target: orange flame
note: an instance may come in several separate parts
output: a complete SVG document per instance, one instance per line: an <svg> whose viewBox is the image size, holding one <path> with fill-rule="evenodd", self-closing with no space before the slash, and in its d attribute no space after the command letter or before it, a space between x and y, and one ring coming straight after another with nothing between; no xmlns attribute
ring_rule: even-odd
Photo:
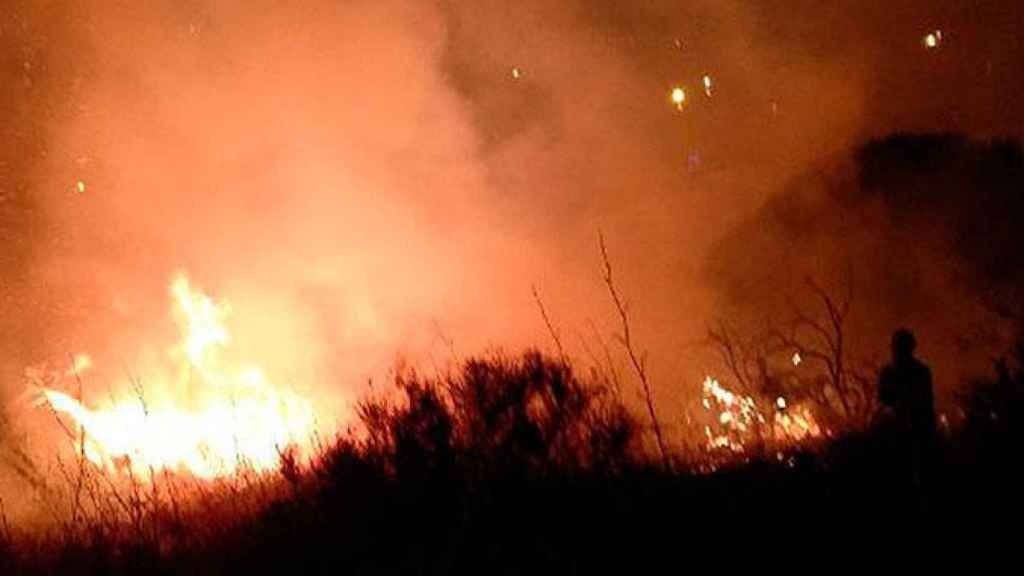
<svg viewBox="0 0 1024 576"><path fill-rule="evenodd" d="M736 393L727 389L715 378L708 376L704 379L702 406L709 412L717 412L714 430L710 424L703 427L709 450L728 450L735 453L744 453L747 449L747 441L754 435L767 444L778 446L794 444L820 437L824 431L818 423L812 410L807 405L790 405L784 397L776 398L771 409L772 415L768 418L753 397Z"/></svg>
<svg viewBox="0 0 1024 576"><path fill-rule="evenodd" d="M312 450L316 421L311 401L290 390L274 386L257 365L231 366L221 360L221 353L232 340L225 322L231 308L225 304L218 304L200 292L192 289L184 276L177 277L171 284L174 314L182 334L182 342L169 352L180 368L179 373L163 380L170 384L156 387L160 397L147 398L140 389L135 398L116 400L92 409L65 393L44 387L43 398L56 412L70 417L82 430L74 445L94 464L110 471L125 470L144 478L162 470L185 471L206 480L236 473L243 465L258 471L273 470L280 464L281 451L288 447L297 448L300 457L308 457ZM76 360L75 374L89 363Z"/></svg>

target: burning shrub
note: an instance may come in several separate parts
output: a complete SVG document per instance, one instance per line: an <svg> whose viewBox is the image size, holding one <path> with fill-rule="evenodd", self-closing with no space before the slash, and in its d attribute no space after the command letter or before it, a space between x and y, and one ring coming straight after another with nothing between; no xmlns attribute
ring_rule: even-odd
<svg viewBox="0 0 1024 576"><path fill-rule="evenodd" d="M702 407L711 415L712 421L703 427L707 442L706 447L710 452L725 451L735 454L791 449L811 440L819 439L828 432L818 422L812 409L806 404L791 404L781 395L773 402L736 393L726 388L717 380L708 375L703 384Z"/></svg>

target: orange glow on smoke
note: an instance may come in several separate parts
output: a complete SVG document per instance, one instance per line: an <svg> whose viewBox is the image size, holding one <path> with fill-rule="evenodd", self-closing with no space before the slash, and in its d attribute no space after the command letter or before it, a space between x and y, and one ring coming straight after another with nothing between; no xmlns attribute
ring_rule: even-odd
<svg viewBox="0 0 1024 576"><path fill-rule="evenodd" d="M174 318L181 332L181 341L168 352L178 372L166 375L127 398L113 399L99 407L88 407L68 394L49 387L41 390L46 403L59 414L69 417L78 429L74 448L98 466L112 472L129 472L143 479L162 470L185 472L207 479L233 474L244 466L261 472L278 468L281 451L292 446L303 460L311 454L316 422L312 401L289 389L272 384L259 366L226 362L222 357L232 340L226 321L231 309L192 288L185 276L179 276L170 284ZM77 377L92 364L88 356L80 355L74 359L73 375Z"/></svg>

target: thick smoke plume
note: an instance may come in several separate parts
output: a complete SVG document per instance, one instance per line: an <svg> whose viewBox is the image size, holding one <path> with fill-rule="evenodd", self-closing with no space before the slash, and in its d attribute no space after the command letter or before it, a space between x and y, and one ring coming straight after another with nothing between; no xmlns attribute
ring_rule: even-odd
<svg viewBox="0 0 1024 576"><path fill-rule="evenodd" d="M13 0L0 7L0 137L0 231L4 244L0 293L0 389L14 419L26 408L23 367L89 350L97 364L96 386L140 369L169 337L167 283L180 270L213 296L230 301L249 356L261 358L278 377L329 402L343 402L400 356L431 363L491 346L515 347L546 342L531 290L535 285L574 355L598 332L609 339L616 321L601 283L597 231L603 231L650 363L657 396L668 420L679 421L683 401L693 396L712 360L700 340L724 293L747 307L785 284L750 286L707 276L709 268L744 278L755 253L767 267L815 244L776 250L772 239L748 233L753 247L721 248L774 203L801 203L812 167L849 163L859 143L897 131L960 131L979 138L1021 135L1024 115L1019 105L1022 10L997 3L890 2L866 8L862 2L761 4L742 2L429 2L425 1L87 2ZM906 315L897 299L881 304L872 338ZM847 264L824 249L812 257L830 275ZM941 51L926 51L920 37L936 27L946 31ZM823 232L841 224L812 210L808 226ZM668 99L674 86L687 88L687 105L679 110ZM891 222L871 221L886 239L899 228ZM949 291L935 306L953 305L961 293Z"/></svg>

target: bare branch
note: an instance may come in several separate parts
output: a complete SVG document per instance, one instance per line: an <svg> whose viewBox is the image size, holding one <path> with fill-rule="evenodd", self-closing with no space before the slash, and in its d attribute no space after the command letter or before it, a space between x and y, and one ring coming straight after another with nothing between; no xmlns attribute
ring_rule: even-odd
<svg viewBox="0 0 1024 576"><path fill-rule="evenodd" d="M556 347L557 352L563 365L568 365L567 359L560 337L549 316L537 289L535 285L531 287L534 298L546 327Z"/></svg>
<svg viewBox="0 0 1024 576"><path fill-rule="evenodd" d="M645 354L637 354L633 344L627 308L620 296L613 281L612 268L603 234L599 232L599 243L604 269L604 280L619 316L622 329L620 341L624 348L642 387L645 402L652 425L660 455L666 470L673 469L664 440L661 426L655 408L653 394L646 368Z"/></svg>
<svg viewBox="0 0 1024 576"><path fill-rule="evenodd" d="M708 328L708 338L718 349L724 363L737 381L743 388L745 392L750 392L752 380L748 366L748 359L745 353L741 350L742 346L736 342L736 338L721 319L718 323L718 329Z"/></svg>
<svg viewBox="0 0 1024 576"><path fill-rule="evenodd" d="M586 353L590 358L596 370L602 370L607 372L605 379L610 382L617 397L621 398L622 394L619 374L611 355L609 348L592 320L588 320L588 324L596 339L601 348L603 358L599 358L588 342L585 336L577 330L576 333L581 345Z"/></svg>

